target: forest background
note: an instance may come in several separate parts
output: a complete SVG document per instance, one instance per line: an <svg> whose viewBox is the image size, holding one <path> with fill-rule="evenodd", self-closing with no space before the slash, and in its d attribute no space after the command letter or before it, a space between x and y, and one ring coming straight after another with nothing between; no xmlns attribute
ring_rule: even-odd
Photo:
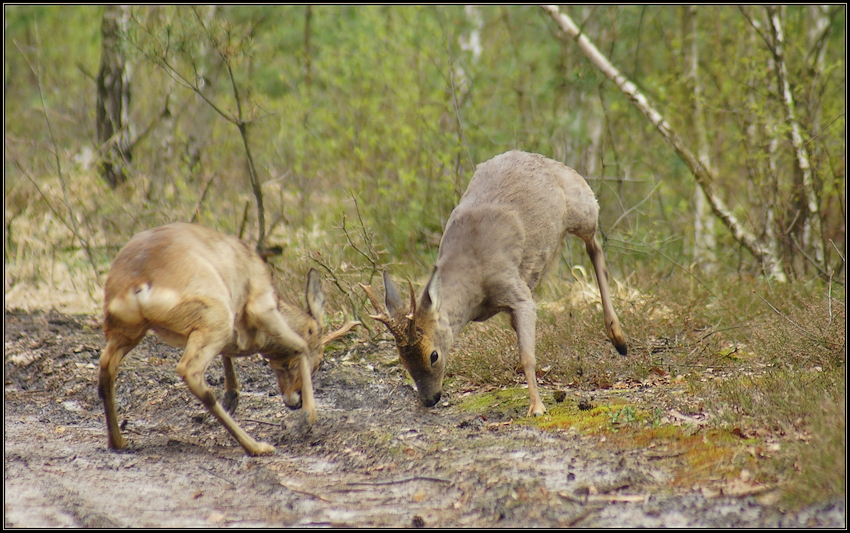
<svg viewBox="0 0 850 533"><path fill-rule="evenodd" d="M846 10L844 5L776 6L571 6L552 11L535 6L6 6L4 10L4 264L5 308L97 314L109 261L132 234L173 220L190 220L242 237L268 254L283 296L298 301L308 267L322 270L334 322L349 314L364 320L368 335L379 335L357 284L374 282L384 268L421 285L435 260L442 228L478 164L511 148L537 152L563 162L585 176L599 199L601 236L633 357L626 363L611 357L601 339L594 282L578 239L568 239L561 266L540 289L542 319L537 341L568 357L540 363L562 377L600 385L600 376L644 378L655 370L686 376L705 368L759 369L756 377L743 372L715 387L708 405L720 425L744 417L775 432L804 424L810 437L791 447L767 475L783 480L791 471L809 473L799 493L819 498L843 493L845 440ZM463 348L480 355L451 363L452 374L473 382L513 382L516 378L509 325L470 330Z"/></svg>

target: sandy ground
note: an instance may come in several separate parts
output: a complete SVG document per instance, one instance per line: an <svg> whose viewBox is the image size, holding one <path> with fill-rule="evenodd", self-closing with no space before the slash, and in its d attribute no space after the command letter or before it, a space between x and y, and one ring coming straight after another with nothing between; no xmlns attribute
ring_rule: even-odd
<svg viewBox="0 0 850 533"><path fill-rule="evenodd" d="M285 409L270 370L258 356L236 362L243 389L235 419L254 437L276 445L274 456L250 458L191 395L174 370L181 353L148 336L125 360L119 372L117 399L130 447L122 452L107 451L103 407L97 395L97 361L104 342L96 319L52 313L23 314L6 312L4 334L4 527L675 527L846 527L844 502L823 503L794 514L782 512L766 495L723 496L696 489L670 488L672 460L646 449L620 450L599 447L596 440L572 430L544 431L513 422L513 418L493 412L470 413L459 410L456 392L437 408L423 409L395 360L392 344L350 341L330 346L315 380L319 420L310 428L303 423L300 412ZM206 378L219 392L223 389L220 363L214 362Z"/></svg>

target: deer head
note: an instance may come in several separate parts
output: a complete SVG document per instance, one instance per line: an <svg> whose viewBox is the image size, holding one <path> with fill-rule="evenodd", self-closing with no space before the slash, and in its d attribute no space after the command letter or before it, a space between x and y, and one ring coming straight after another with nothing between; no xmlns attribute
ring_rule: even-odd
<svg viewBox="0 0 850 533"><path fill-rule="evenodd" d="M292 329L304 340L308 347L308 353L303 357L292 357L291 350L279 345L275 342L270 342L263 354L268 359L269 365L275 373L284 403L289 409L301 409L304 397L308 394L302 391L305 372L311 375L315 373L322 361L324 352L323 331L325 298L317 272L312 268L308 274L305 299L307 304L307 310L278 301L278 310Z"/></svg>
<svg viewBox="0 0 850 533"><path fill-rule="evenodd" d="M447 321L440 316L441 288L439 271L435 268L429 281L418 300L409 279L409 304L405 304L401 297L398 289L388 273L384 271L385 301L387 312L381 311L381 307L370 286L360 284L378 314L369 316L384 324L395 338L401 362L415 382L422 403L427 407L435 405L440 399L446 363L446 356L452 345L453 337Z"/></svg>

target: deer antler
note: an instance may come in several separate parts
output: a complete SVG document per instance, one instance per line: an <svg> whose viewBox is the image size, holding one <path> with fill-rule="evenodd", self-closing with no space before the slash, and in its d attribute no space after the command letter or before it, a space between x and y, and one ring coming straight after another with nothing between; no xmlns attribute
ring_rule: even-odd
<svg viewBox="0 0 850 533"><path fill-rule="evenodd" d="M342 338L351 330L356 326L361 325L361 321L353 321L347 318L343 325L337 330L331 333L324 335L322 339L322 344L325 345L329 344L329 343Z"/></svg>
<svg viewBox="0 0 850 533"><path fill-rule="evenodd" d="M414 290L411 282L409 278L406 280L408 281L410 297L410 312L406 317L408 320L408 325L407 338L409 342L415 338L416 331L415 327L414 316L416 308L416 299Z"/></svg>
<svg viewBox="0 0 850 533"><path fill-rule="evenodd" d="M396 339L402 339L406 338L407 334L401 327L400 324L396 324L393 318L389 316L382 310L377 298L374 294L371 285L365 285L361 283L359 285L364 291L371 302L377 314L375 315L368 315L371 319L384 323Z"/></svg>
<svg viewBox="0 0 850 533"><path fill-rule="evenodd" d="M413 287L411 282L409 278L406 280L408 281L410 297L410 310L406 318L412 320L414 316L416 307L416 299Z"/></svg>
<svg viewBox="0 0 850 533"><path fill-rule="evenodd" d="M373 319L385 323L391 330L393 327L392 320L386 313L381 310L381 307L372 289L371 285L366 285L359 283L360 286L364 291L371 302L377 314L375 315L368 315Z"/></svg>

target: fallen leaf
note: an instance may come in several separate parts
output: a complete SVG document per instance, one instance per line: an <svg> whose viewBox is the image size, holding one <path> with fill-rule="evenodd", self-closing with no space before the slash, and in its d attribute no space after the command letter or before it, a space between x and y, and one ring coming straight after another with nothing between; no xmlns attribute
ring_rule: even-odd
<svg viewBox="0 0 850 533"><path fill-rule="evenodd" d="M655 366L650 369L650 372L662 377L666 377L669 376L669 372L668 372L657 366Z"/></svg>

